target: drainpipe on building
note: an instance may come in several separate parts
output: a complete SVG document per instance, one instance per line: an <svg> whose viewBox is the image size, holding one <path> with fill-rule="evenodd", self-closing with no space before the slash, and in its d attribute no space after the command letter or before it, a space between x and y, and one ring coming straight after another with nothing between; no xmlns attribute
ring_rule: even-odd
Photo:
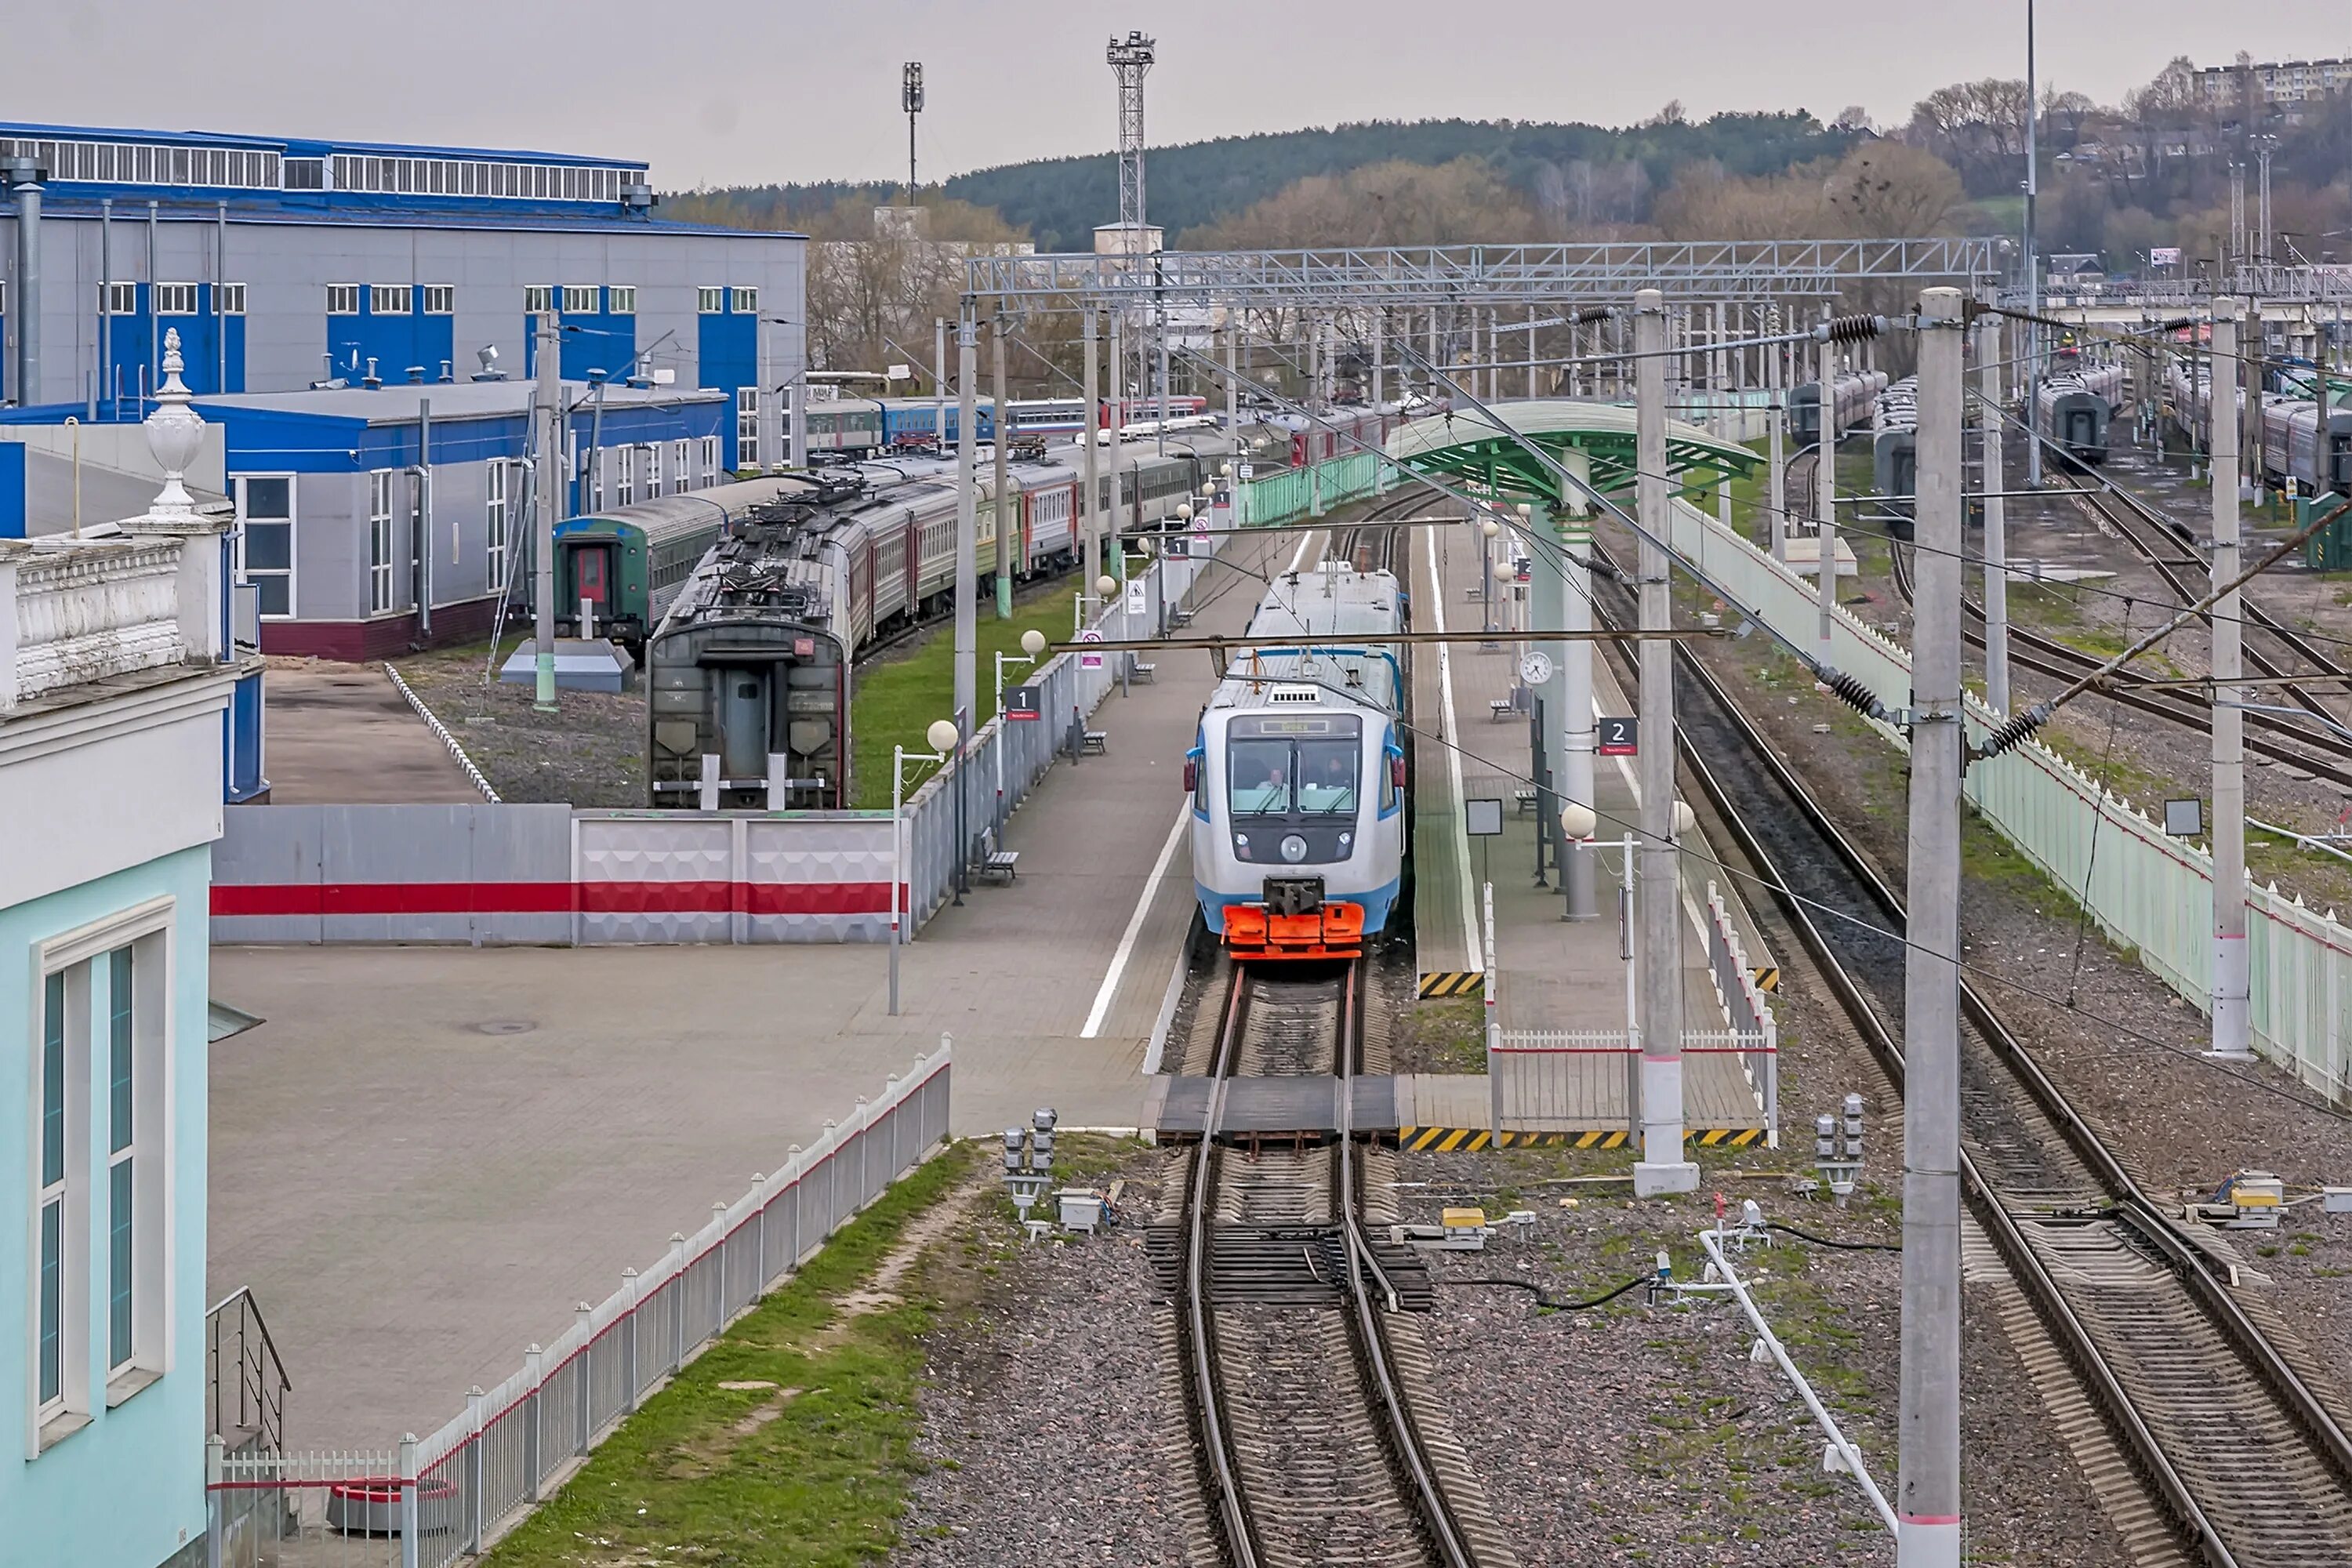
<svg viewBox="0 0 2352 1568"><path fill-rule="evenodd" d="M17 251L16 274L17 298L12 318L16 338L15 377L8 390L13 401L21 407L38 401L40 383L41 209L43 170L33 158L17 157L0 165L16 199Z"/></svg>

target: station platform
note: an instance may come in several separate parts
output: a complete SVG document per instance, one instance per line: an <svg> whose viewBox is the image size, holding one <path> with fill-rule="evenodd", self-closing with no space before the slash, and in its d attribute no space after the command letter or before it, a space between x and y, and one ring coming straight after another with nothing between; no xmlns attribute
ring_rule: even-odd
<svg viewBox="0 0 2352 1568"><path fill-rule="evenodd" d="M571 1321L573 1302L596 1300L727 1201L950 1035L954 1042L953 1131L987 1138L1051 1105L1066 1128L1148 1129L1144 1058L1194 915L1181 766L1216 675L1208 652L1158 654L1156 679L1109 698L1089 720L1108 737L1104 753L1055 765L1011 819L1003 844L1021 855L1016 878L939 911L901 954L901 1011L888 1010L887 949L879 945L587 948L331 946L214 950L213 994L266 1021L213 1048L208 1300L248 1285L262 1303L300 1396L291 1440L302 1447L364 1448L434 1429ZM1196 587L1194 631L1239 634L1265 585L1304 546L1297 533L1237 541ZM319 679L375 683L399 701L379 671L341 666ZM321 799L344 799L323 772L297 769ZM403 705L383 721L430 740Z"/></svg>
<svg viewBox="0 0 2352 1568"><path fill-rule="evenodd" d="M1638 1126L1632 1054L1624 1048L1628 985L1615 908L1622 850L1597 850L1598 920L1569 921L1556 870L1538 876L1536 802L1530 797L1531 724L1528 711L1509 707L1525 644L1499 635L1493 647L1458 643L1423 650L1414 666L1415 704L1423 738L1417 761L1415 849L1418 963L1425 994L1476 994L1483 960L1483 890L1494 889L1496 1015L1507 1041L1548 1037L1539 1059L1517 1063L1499 1130L1486 1079L1469 1077L1448 1097L1430 1089L1428 1111L1400 1119L1400 1141L1412 1148L1484 1148L1498 1131L1510 1140L1615 1148ZM1759 1054L1701 1039L1685 1045L1685 1122L1694 1144L1736 1146L1756 1142L1768 1130L1770 1086L1758 1080ZM1711 865L1712 850L1694 845L1683 858L1685 1034L1722 1035L1728 1024L1709 965L1710 883L1751 968L1770 963L1732 880ZM1479 536L1467 525L1417 529L1412 555L1416 625L1426 630L1482 626ZM1601 838L1620 837L1639 813L1632 758L1601 758L1595 773ZM1595 709L1601 714L1632 714L1636 709L1605 654L1595 651ZM1473 840L1463 837L1464 800L1500 802L1503 833ZM1495 625L1508 626L1501 584L1496 586Z"/></svg>

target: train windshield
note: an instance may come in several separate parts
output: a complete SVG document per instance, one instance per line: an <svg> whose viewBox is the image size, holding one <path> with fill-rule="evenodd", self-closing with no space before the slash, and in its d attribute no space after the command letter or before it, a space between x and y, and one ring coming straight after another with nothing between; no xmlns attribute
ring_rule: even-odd
<svg viewBox="0 0 2352 1568"><path fill-rule="evenodd" d="M1356 808L1361 752L1357 739L1301 739L1250 738L1232 741L1228 763L1230 809L1234 816L1287 814L1335 816L1352 814Z"/></svg>
<svg viewBox="0 0 2352 1568"><path fill-rule="evenodd" d="M1230 747L1228 773L1231 810L1234 816L1286 813L1289 810L1294 766L1291 742L1286 739L1234 740Z"/></svg>
<svg viewBox="0 0 2352 1568"><path fill-rule="evenodd" d="M1304 814L1337 815L1354 812L1359 777L1359 748L1354 741L1303 740L1297 743L1297 809Z"/></svg>

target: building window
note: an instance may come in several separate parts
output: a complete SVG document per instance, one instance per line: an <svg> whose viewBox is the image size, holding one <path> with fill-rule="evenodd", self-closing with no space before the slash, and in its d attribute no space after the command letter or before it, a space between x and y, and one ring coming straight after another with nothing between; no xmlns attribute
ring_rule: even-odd
<svg viewBox="0 0 2352 1568"><path fill-rule="evenodd" d="M551 286L533 285L525 288L525 310L528 314L537 315L548 312L554 309L553 301L554 290Z"/></svg>
<svg viewBox="0 0 2352 1568"><path fill-rule="evenodd" d="M389 612L393 604L393 532L392 504L393 473L389 470L374 470L369 474L369 601L371 613Z"/></svg>
<svg viewBox="0 0 2352 1568"><path fill-rule="evenodd" d="M428 284L422 287L423 312L429 315L448 315L454 312L454 286L446 284L438 285Z"/></svg>
<svg viewBox="0 0 2352 1568"><path fill-rule="evenodd" d="M236 500L239 525L238 568L242 580L256 585L259 615L268 617L286 617L294 613L294 479L289 476L246 476L237 479Z"/></svg>
<svg viewBox="0 0 2352 1568"><path fill-rule="evenodd" d="M413 294L410 285L373 285L370 289L370 310L374 315L406 315L411 313Z"/></svg>
<svg viewBox="0 0 2352 1568"><path fill-rule="evenodd" d="M681 493L691 488L689 481L690 447L688 440L679 439L674 442L670 459L669 489L672 494Z"/></svg>
<svg viewBox="0 0 2352 1568"><path fill-rule="evenodd" d="M163 282L152 285L151 293L155 313L161 315L194 315L197 313L198 297L198 285L192 282Z"/></svg>
<svg viewBox="0 0 2352 1568"><path fill-rule="evenodd" d="M635 474L637 449L635 446L624 444L615 449L616 469L615 478L615 506L625 507L634 504L635 494Z"/></svg>
<svg viewBox="0 0 2352 1568"><path fill-rule="evenodd" d="M72 1323L68 1286L78 1272L72 1254L76 1230L68 1217L68 1140L70 1077L68 1047L68 976L60 971L44 978L37 1140L39 1156L37 1204L37 1229L36 1416L44 1423L65 1411Z"/></svg>
<svg viewBox="0 0 2352 1568"><path fill-rule="evenodd" d="M730 289L731 297L731 308L734 313L756 313L758 307L758 290L756 287L734 287Z"/></svg>
<svg viewBox="0 0 2352 1568"><path fill-rule="evenodd" d="M322 190L325 184L325 166L323 158L287 158L283 163L283 187L289 190Z"/></svg>
<svg viewBox="0 0 2352 1568"><path fill-rule="evenodd" d="M736 449L735 471L740 472L758 472L760 466L760 447L759 438L761 399L761 389L754 386L737 388Z"/></svg>
<svg viewBox="0 0 2352 1568"><path fill-rule="evenodd" d="M699 313L708 314L722 313L724 310L725 291L724 287L700 286L698 289L698 309Z"/></svg>
<svg viewBox="0 0 2352 1568"><path fill-rule="evenodd" d="M94 1409L89 1373L94 1331L103 1348L107 1404L119 1404L169 1370L170 1284L164 1272L169 1226L168 943L174 905L163 897L42 943L37 952L40 1003L32 1136L36 1176L32 1394L36 1451L77 1427Z"/></svg>
<svg viewBox="0 0 2352 1568"><path fill-rule="evenodd" d="M133 949L125 946L108 953L108 1247L107 1367L110 1375L131 1363L135 1355L136 1255L134 1244L140 1229L136 1214L139 1118L136 1106L138 1081L134 1031Z"/></svg>
<svg viewBox="0 0 2352 1568"><path fill-rule="evenodd" d="M700 455L697 488L715 483L719 473L719 438L714 435L699 438Z"/></svg>
<svg viewBox="0 0 2352 1568"><path fill-rule="evenodd" d="M634 315L636 309L636 290L635 286L614 286L607 289L609 313L619 315Z"/></svg>
<svg viewBox="0 0 2352 1568"><path fill-rule="evenodd" d="M329 283L325 288L327 313L331 315L356 315L359 310L360 286L355 283Z"/></svg>
<svg viewBox="0 0 2352 1568"><path fill-rule="evenodd" d="M246 313L246 283L236 282L215 284L215 290L216 312L225 315L242 315Z"/></svg>
<svg viewBox="0 0 2352 1568"><path fill-rule="evenodd" d="M493 459L486 468L486 556L488 583L494 590L505 584L508 552L510 463Z"/></svg>
<svg viewBox="0 0 2352 1568"><path fill-rule="evenodd" d="M101 313L114 315L134 315L138 313L137 296L137 284L133 282L110 282L100 285L100 309Z"/></svg>
<svg viewBox="0 0 2352 1568"><path fill-rule="evenodd" d="M567 286L562 287L562 311L566 314L594 314L597 310L597 289L593 286Z"/></svg>

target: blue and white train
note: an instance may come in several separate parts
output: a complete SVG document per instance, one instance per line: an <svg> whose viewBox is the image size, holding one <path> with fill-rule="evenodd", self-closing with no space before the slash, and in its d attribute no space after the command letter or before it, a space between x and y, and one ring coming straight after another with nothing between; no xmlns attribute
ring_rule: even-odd
<svg viewBox="0 0 2352 1568"><path fill-rule="evenodd" d="M1400 895L1408 830L1407 670L1404 644L1382 639L1406 628L1407 608L1395 576L1330 562L1277 578L1252 617L1247 640L1203 711L1183 775L1192 797L1192 845L1196 892L1204 920L1237 960L1346 958L1360 955L1365 940L1384 931Z"/></svg>

